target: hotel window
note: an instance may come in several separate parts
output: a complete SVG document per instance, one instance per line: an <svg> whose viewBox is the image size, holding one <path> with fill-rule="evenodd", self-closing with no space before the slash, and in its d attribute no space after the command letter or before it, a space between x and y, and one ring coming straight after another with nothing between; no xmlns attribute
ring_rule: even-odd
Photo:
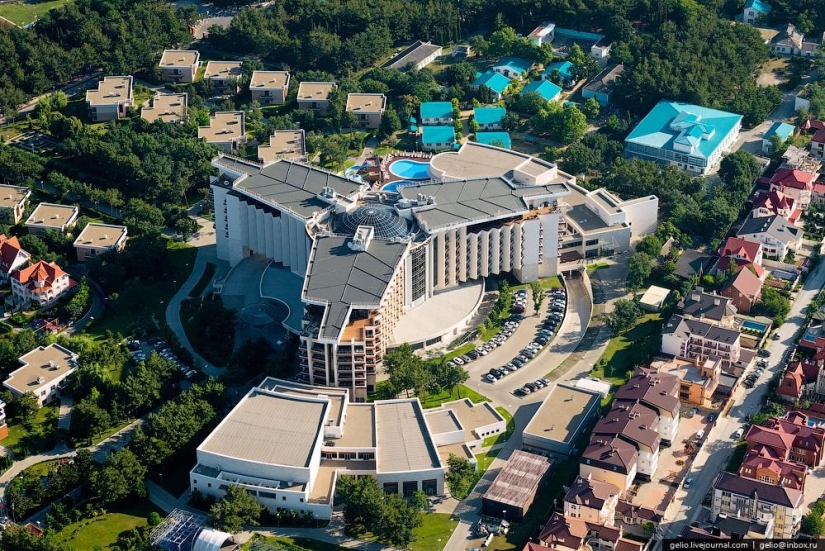
<svg viewBox="0 0 825 551"><path fill-rule="evenodd" d="M759 480L766 483L770 483L772 484L774 483L772 477L763 475L759 477Z"/></svg>

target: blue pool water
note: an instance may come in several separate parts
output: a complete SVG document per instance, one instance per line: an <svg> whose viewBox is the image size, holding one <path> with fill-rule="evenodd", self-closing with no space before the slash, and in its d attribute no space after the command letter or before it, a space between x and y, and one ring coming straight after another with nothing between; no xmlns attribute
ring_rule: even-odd
<svg viewBox="0 0 825 551"><path fill-rule="evenodd" d="M381 189L382 191L395 192L402 188L420 184L418 182L407 180L400 180L384 185Z"/></svg>
<svg viewBox="0 0 825 551"><path fill-rule="evenodd" d="M389 169L391 173L399 177L411 180L421 180L430 178L428 168L430 163L424 162L414 161L406 159L402 159L393 162L390 164Z"/></svg>
<svg viewBox="0 0 825 551"><path fill-rule="evenodd" d="M742 323L742 327L746 329L763 333L768 330L768 326L764 324L747 320Z"/></svg>

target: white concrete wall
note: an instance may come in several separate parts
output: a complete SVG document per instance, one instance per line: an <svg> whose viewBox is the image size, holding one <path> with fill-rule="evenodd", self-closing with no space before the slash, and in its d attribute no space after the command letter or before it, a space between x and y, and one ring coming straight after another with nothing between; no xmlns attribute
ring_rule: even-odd
<svg viewBox="0 0 825 551"><path fill-rule="evenodd" d="M657 196L651 196L649 200L628 202L621 205L621 209L626 215L624 221L630 225L631 229L631 238L635 240L640 238L655 231L657 227L658 219L658 209L659 201Z"/></svg>
<svg viewBox="0 0 825 551"><path fill-rule="evenodd" d="M682 344L684 343L684 339L677 335L671 333L662 335L662 340L661 353L680 357L681 354Z"/></svg>

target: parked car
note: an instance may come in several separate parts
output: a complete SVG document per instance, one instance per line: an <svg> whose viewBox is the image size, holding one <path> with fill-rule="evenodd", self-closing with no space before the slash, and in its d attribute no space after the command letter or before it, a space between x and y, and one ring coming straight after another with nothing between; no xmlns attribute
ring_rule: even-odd
<svg viewBox="0 0 825 551"><path fill-rule="evenodd" d="M525 386L529 388L530 390L534 392L540 388L539 386L534 383L527 383Z"/></svg>
<svg viewBox="0 0 825 551"><path fill-rule="evenodd" d="M129 340L127 344L127 348L130 350L135 351L140 349L140 341L136 340Z"/></svg>
<svg viewBox="0 0 825 551"><path fill-rule="evenodd" d="M518 397L519 397L523 396L527 394L524 390L523 388L516 388L513 392L514 395Z"/></svg>
<svg viewBox="0 0 825 551"><path fill-rule="evenodd" d="M716 419L716 414L709 414L707 417L707 422L709 423L713 423Z"/></svg>
<svg viewBox="0 0 825 551"><path fill-rule="evenodd" d="M684 481L683 487L686 491L688 489L692 486L693 480L693 479L691 476Z"/></svg>
<svg viewBox="0 0 825 551"><path fill-rule="evenodd" d="M529 394L533 391L526 385L520 388L520 390L525 394Z"/></svg>
<svg viewBox="0 0 825 551"><path fill-rule="evenodd" d="M520 368L524 366L526 364L522 360L518 358L514 358L511 363L513 363L516 367Z"/></svg>
<svg viewBox="0 0 825 551"><path fill-rule="evenodd" d="M456 357L451 360L453 362L457 365L463 365L465 364L464 360L460 357Z"/></svg>
<svg viewBox="0 0 825 551"><path fill-rule="evenodd" d="M519 354L521 355L517 356L517 359L521 360L524 364L528 363L530 358L529 358L523 354Z"/></svg>
<svg viewBox="0 0 825 551"><path fill-rule="evenodd" d="M549 379L543 378L542 377L541 382L545 384L545 386L549 386L551 383L551 381Z"/></svg>
<svg viewBox="0 0 825 551"><path fill-rule="evenodd" d="M738 440L742 438L744 434L744 428L741 428L740 426L740 428L736 430L734 434L734 438Z"/></svg>
<svg viewBox="0 0 825 551"><path fill-rule="evenodd" d="M548 386L541 380L537 380L533 382L536 385L540 388L545 388L543 387Z"/></svg>
<svg viewBox="0 0 825 551"><path fill-rule="evenodd" d="M758 356L768 358L766 357L770 357L771 354L769 350L763 348L758 350L757 353Z"/></svg>
<svg viewBox="0 0 825 551"><path fill-rule="evenodd" d="M776 332L773 337L773 340L780 340L781 338L781 334L780 332Z"/></svg>
<svg viewBox="0 0 825 551"><path fill-rule="evenodd" d="M493 375L489 373L485 375L485 380L487 380L489 382L494 384L497 380L497 378Z"/></svg>

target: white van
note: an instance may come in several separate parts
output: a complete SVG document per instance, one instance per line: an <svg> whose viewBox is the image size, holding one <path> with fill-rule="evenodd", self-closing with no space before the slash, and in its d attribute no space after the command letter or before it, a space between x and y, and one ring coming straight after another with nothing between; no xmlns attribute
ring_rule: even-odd
<svg viewBox="0 0 825 551"><path fill-rule="evenodd" d="M695 436L695 440L698 442L702 440L705 434L705 433L704 429L702 429L698 431Z"/></svg>

